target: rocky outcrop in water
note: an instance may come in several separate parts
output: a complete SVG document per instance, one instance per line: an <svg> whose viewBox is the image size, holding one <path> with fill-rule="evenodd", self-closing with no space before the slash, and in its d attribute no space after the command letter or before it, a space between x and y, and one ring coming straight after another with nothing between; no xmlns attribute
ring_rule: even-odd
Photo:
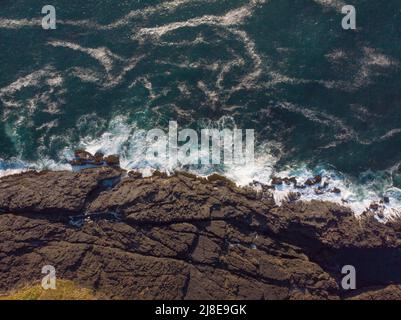
<svg viewBox="0 0 401 320"><path fill-rule="evenodd" d="M383 224L368 216L358 220L349 210L334 204L314 201L310 203L291 202L277 208L267 188L259 192L249 188L239 188L227 179L215 175L205 180L182 172L170 177L159 173L146 178L135 172L128 173L116 167L98 167L75 172L30 172L0 179L0 294L29 284L38 283L42 278L41 270L43 265L54 265L58 277L92 289L107 298L136 299L341 299L350 298L376 299L401 297L401 250L401 226L395 222ZM341 270L343 265L354 265L357 273L357 290L346 291L341 288Z"/></svg>
<svg viewBox="0 0 401 320"><path fill-rule="evenodd" d="M90 153L84 150L76 150L74 153L74 159L70 161L70 164L74 167L79 167L87 165L95 167L96 166L101 166L105 165L110 166L119 166L120 164L120 159L118 155L109 155L105 157L103 153L99 152L98 152L93 155Z"/></svg>

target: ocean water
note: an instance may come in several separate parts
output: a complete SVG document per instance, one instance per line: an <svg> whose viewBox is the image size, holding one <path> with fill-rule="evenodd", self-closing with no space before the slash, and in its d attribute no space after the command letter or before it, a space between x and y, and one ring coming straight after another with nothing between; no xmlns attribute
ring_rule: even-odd
<svg viewBox="0 0 401 320"><path fill-rule="evenodd" d="M144 0L132 1L92 0L80 1L52 0L57 12L57 30L41 29L41 9L49 1L35 0L2 0L0 8L0 175L12 174L28 168L71 169L67 162L75 148L84 148L91 152L120 153L125 168L149 170L149 166L137 144L143 137L137 134L138 129L167 128L170 120L177 121L180 128L233 127L256 130L256 161L252 167L236 166L200 168L195 172L204 175L217 170L241 184L257 181L268 183L273 175L294 175L301 181L318 174L343 191L340 195L331 193L317 195L313 188L298 190L304 200L317 199L334 201L348 205L360 214L372 202L388 196L391 202L384 205L386 217L398 215L401 209L401 4L399 0L374 1L368 0L352 0L357 12L357 30L343 30L341 26L343 0L178 0L164 1ZM274 194L278 204L288 194L290 187L284 186Z"/></svg>

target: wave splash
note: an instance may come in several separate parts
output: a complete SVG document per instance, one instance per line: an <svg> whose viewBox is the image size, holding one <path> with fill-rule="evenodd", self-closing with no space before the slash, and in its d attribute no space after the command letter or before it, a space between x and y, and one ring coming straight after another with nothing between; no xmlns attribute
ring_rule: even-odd
<svg viewBox="0 0 401 320"><path fill-rule="evenodd" d="M297 194L297 199L304 201L320 200L334 202L350 208L358 216L371 209L373 204L377 204L378 208L373 213L378 220L383 222L401 215L401 189L394 186L391 177L391 170L378 172L365 172L357 179L343 174L328 166L321 165L311 169L307 164L296 164L278 169L277 164L280 157L278 152L280 145L276 143L267 143L258 146L255 152L255 160L253 164L241 165L213 165L194 167L178 165L174 167L156 165L146 159L145 146L143 142L145 131L139 129L135 123L131 123L122 116L117 116L110 122L108 130L97 138L89 137L82 140L78 146L72 146L63 150L60 162L45 158L37 162L26 162L16 159L8 161L0 160L0 177L30 170L72 170L72 166L67 163L74 158L74 149L81 148L93 154L99 152L106 154L120 154L120 165L123 169L140 171L144 176L149 176L157 169L171 174L176 170L186 170L201 176L207 176L214 173L222 174L242 186L252 185L271 185L273 177L292 177L297 180L298 185L284 183L276 185L272 191L275 202L279 205L291 200L291 195ZM233 120L226 117L217 122L210 122L205 124L215 128L233 124ZM319 183L309 186L305 186L305 181L317 175L323 178ZM329 190L338 190L335 193Z"/></svg>

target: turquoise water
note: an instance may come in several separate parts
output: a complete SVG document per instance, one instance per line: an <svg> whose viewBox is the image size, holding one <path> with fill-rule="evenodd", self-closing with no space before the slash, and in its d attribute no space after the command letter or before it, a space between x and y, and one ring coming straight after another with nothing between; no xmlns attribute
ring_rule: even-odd
<svg viewBox="0 0 401 320"><path fill-rule="evenodd" d="M357 31L346 31L341 28L341 1L302 0L238 1L206 1L186 0L164 1L51 1L57 11L57 30L43 30L40 25L42 7L48 1L4 0L0 4L0 156L3 170L31 165L62 167L73 149L84 146L92 151L119 152L127 166L135 167L141 163L141 155L135 149L135 130L167 126L170 120L178 121L180 127L229 126L254 129L256 134L258 166L251 171L253 178L268 179L273 172L291 172L300 176L328 170L356 195L360 199L389 194L396 199L401 182L401 77L400 68L401 46L401 3L397 1L351 1L357 10ZM236 168L222 168L228 176L241 177Z"/></svg>

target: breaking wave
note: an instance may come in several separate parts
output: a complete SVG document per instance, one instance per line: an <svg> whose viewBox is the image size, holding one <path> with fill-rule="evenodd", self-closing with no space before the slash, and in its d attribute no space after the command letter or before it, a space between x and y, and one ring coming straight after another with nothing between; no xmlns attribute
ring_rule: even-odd
<svg viewBox="0 0 401 320"><path fill-rule="evenodd" d="M321 175L322 181L310 187L300 188L285 184L275 187L274 200L281 205L296 194L306 201L316 199L336 202L352 208L357 215L361 214L375 202L380 208L376 215L379 220L400 214L401 165L400 60L399 50L393 44L401 42L400 34L394 28L401 18L392 2L382 7L379 2L355 1L361 13L358 17L359 32L343 33L340 25L343 0L187 0L122 2L119 7L111 0L98 1L97 13L54 0L63 13L58 20L58 30L43 36L39 18L32 11L30 18L20 14L16 6L3 6L0 21L0 59L3 63L0 83L0 177L30 169L72 170L68 163L75 148L83 148L92 153L120 154L122 167L150 174L156 165L145 160L142 143L144 136L140 129L165 128L170 120L177 121L180 127L193 128L253 128L257 136L255 164L246 166L161 167L165 171L190 170L199 175L208 175L214 172L223 174L242 186L251 183L271 184L272 177L294 177L302 184L311 177ZM379 40L368 24L375 20L369 15L379 11L386 20L380 21L381 35ZM89 1L79 5L90 6ZM333 188L342 192L330 192Z"/></svg>
<svg viewBox="0 0 401 320"><path fill-rule="evenodd" d="M116 116L110 123L106 132L97 137L86 137L77 145L63 149L60 161L45 159L35 162L25 162L14 159L9 161L0 160L0 176L10 175L30 170L73 170L67 162L74 158L74 148L81 148L93 154L97 152L119 155L122 169L139 171L145 176L150 176L156 169L171 174L175 171L185 170L203 177L216 173L223 175L232 180L239 186L247 186L251 185L256 188L261 185L271 185L273 177L287 178L293 177L298 181L298 186L291 184L283 183L275 186L272 195L277 205L282 205L291 200L291 195L297 194L296 201L310 201L314 200L334 202L349 208L358 216L370 210L371 204L377 204L379 208L373 214L381 222L401 215L401 189L393 186L392 175L397 166L386 171L374 172L370 171L364 172L357 178L349 176L334 169L327 165L322 165L312 168L306 164L299 163L283 167L277 167L282 146L278 143L263 143L256 148L254 164L238 165L206 165L189 167L178 165L174 167L152 163L148 161L145 154L146 148L143 142L147 133L135 124L123 116ZM235 126L234 119L225 117L216 122L207 121L203 123L211 128L223 129L229 126ZM318 183L311 186L305 186L304 182L316 176L321 176L322 180Z"/></svg>

